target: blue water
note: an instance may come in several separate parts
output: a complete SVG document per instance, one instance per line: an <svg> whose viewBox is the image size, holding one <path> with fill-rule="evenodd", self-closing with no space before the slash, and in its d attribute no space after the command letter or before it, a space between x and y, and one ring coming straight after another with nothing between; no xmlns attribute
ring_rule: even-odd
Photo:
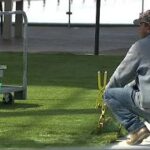
<svg viewBox="0 0 150 150"><path fill-rule="evenodd" d="M24 9L27 14L29 22L51 23L68 23L68 16L66 13L68 10L69 0L24 0ZM101 16L100 20L101 23L114 24L132 24L133 20L139 16L139 14L142 10L142 0L101 0ZM72 0L71 7L71 13L72 11L71 19L71 23L95 23L96 4L96 0ZM149 7L150 5L150 0L145 0L144 3L144 10L150 9Z"/></svg>

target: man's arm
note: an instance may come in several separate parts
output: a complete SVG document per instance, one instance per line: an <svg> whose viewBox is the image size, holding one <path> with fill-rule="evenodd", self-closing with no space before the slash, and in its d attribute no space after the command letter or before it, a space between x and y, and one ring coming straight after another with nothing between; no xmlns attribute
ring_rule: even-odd
<svg viewBox="0 0 150 150"><path fill-rule="evenodd" d="M125 58L124 59L117 68L110 79L110 80L107 85L106 88L107 90L107 88L118 87L123 87L131 81L136 77L136 72L140 62L140 57L139 53L140 51L140 47L139 42L136 42L129 50Z"/></svg>

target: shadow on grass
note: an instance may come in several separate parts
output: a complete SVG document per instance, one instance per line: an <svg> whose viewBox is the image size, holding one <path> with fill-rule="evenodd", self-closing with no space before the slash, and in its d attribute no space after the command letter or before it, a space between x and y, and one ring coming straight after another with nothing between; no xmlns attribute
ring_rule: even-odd
<svg viewBox="0 0 150 150"><path fill-rule="evenodd" d="M1 102L0 104L0 108L1 110L4 109L8 109L12 110L20 108L25 109L32 108L36 108L41 106L42 105L34 104L21 103L17 103L10 105L12 104L5 104Z"/></svg>
<svg viewBox="0 0 150 150"><path fill-rule="evenodd" d="M85 150L85 146L86 142L85 139L81 139L76 141L77 140L70 142L66 143L59 141L57 141L53 143L44 143L40 141L36 141L28 139L24 140L19 140L12 137L1 137L0 140L0 149L6 148L14 150L19 150L19 148L23 149L24 150L28 150L26 149L31 150L33 148L35 150L35 149L39 150L37 149L55 150L53 149L58 150L63 150L61 149L65 150L68 149L66 150L73 149L71 150L79 149L83 148ZM87 148L87 145L86 146Z"/></svg>
<svg viewBox="0 0 150 150"><path fill-rule="evenodd" d="M32 111L34 110L30 111L31 110L27 111L22 111L18 113L19 112L2 112L0 113L0 117L14 117L18 116L16 117L20 116L18 117L31 116L43 116L50 115L48 116L64 115L75 115L80 114L78 115L83 114L81 115L86 114L84 115L89 114L97 114L98 112L98 110L94 109L53 109L49 110L47 109L45 110L40 110L34 111L36 110Z"/></svg>
<svg viewBox="0 0 150 150"><path fill-rule="evenodd" d="M49 145L47 145L47 144L39 142L40 141L35 141L30 139L26 139L22 140L16 139L12 137L7 137L9 136L5 137L6 136L0 138L0 148L14 148L12 147L17 148L27 148L25 149L30 148L42 148Z"/></svg>

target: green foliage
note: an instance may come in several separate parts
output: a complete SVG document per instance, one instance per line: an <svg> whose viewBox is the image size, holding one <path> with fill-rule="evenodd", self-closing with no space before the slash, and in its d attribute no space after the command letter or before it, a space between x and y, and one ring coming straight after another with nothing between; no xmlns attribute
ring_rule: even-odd
<svg viewBox="0 0 150 150"><path fill-rule="evenodd" d="M116 133L117 126L114 120L106 125L104 130L100 135L92 131L96 130L99 117L99 112L95 108L95 104L97 96L97 71L100 70L104 71L107 70L110 76L123 57L117 56L86 56L66 54L29 54L28 61L28 100L24 101L15 101L15 104L11 106L7 106L0 103L0 147L34 147L57 146L94 146L106 144L115 141L117 137ZM1 53L0 58L0 64L6 64L8 68L4 73L3 84L21 84L22 80L22 57L21 53ZM108 114L109 118L110 114Z"/></svg>

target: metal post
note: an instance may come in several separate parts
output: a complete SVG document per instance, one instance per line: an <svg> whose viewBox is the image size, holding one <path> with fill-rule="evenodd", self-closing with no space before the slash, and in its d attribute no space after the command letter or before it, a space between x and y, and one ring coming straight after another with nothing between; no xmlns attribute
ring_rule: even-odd
<svg viewBox="0 0 150 150"><path fill-rule="evenodd" d="M69 14L68 23L68 27L70 27L70 21L71 17L70 19L71 15L71 0L69 0L69 9L68 13L69 11L68 16Z"/></svg>
<svg viewBox="0 0 150 150"><path fill-rule="evenodd" d="M60 0L57 0L57 4L59 7L60 1Z"/></svg>
<svg viewBox="0 0 150 150"><path fill-rule="evenodd" d="M1 15L0 19L1 17L1 36L3 33L3 15ZM3 9L2 2L0 2L0 11L3 12Z"/></svg>
<svg viewBox="0 0 150 150"><path fill-rule="evenodd" d="M46 0L43 0L43 7L47 6L46 5Z"/></svg>
<svg viewBox="0 0 150 150"><path fill-rule="evenodd" d="M28 10L30 8L31 4L31 0L28 0Z"/></svg>
<svg viewBox="0 0 150 150"><path fill-rule="evenodd" d="M4 16L3 31L3 39L7 39L6 40L11 38L12 34L12 16L10 15L6 16ZM4 3L4 11L11 11L12 9L13 1L11 0L5 0Z"/></svg>
<svg viewBox="0 0 150 150"><path fill-rule="evenodd" d="M18 38L22 38L23 23L23 15L21 14L16 14L15 19L15 37ZM16 10L23 10L23 0L19 1L17 2L16 0Z"/></svg>
<svg viewBox="0 0 150 150"><path fill-rule="evenodd" d="M95 33L95 43L94 54L97 55L99 54L99 32L100 18L100 12L101 0L96 0L96 20Z"/></svg>
<svg viewBox="0 0 150 150"><path fill-rule="evenodd" d="M142 14L144 11L144 0L142 0Z"/></svg>
<svg viewBox="0 0 150 150"><path fill-rule="evenodd" d="M71 20L71 14L72 16L71 7L71 0L69 0L68 10L69 11L65 13L68 15L68 27L70 27L71 23L70 24Z"/></svg>

